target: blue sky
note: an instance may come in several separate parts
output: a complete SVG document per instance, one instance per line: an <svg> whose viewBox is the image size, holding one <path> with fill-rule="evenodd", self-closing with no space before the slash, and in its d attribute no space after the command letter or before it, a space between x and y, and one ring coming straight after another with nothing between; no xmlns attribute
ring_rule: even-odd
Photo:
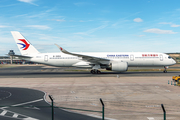
<svg viewBox="0 0 180 120"><path fill-rule="evenodd" d="M59 52L58 48L53 44L56 43L67 50L73 52L145 52L180 52L180 1L178 0L106 0L32 0L0 0L0 55L4 55L8 53L10 49L14 50L16 54L20 54L20 53L10 31L19 31L41 52Z"/></svg>

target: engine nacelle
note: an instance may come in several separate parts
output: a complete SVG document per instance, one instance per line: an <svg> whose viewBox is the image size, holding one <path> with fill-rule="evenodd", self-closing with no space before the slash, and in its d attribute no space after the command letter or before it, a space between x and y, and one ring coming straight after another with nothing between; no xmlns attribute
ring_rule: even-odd
<svg viewBox="0 0 180 120"><path fill-rule="evenodd" d="M105 68L108 70L116 71L121 72L127 71L128 69L128 63L126 62L122 62L114 61L110 64L109 68Z"/></svg>

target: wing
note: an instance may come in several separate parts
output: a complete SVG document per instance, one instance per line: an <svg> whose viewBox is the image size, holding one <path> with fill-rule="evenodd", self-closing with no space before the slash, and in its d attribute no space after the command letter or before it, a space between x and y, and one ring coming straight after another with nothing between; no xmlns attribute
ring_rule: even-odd
<svg viewBox="0 0 180 120"><path fill-rule="evenodd" d="M67 51L61 47L56 44L55 44L63 53L71 55L76 56L85 61L86 61L96 64L108 64L110 60L108 59L97 57L91 56L80 54L72 53Z"/></svg>
<svg viewBox="0 0 180 120"><path fill-rule="evenodd" d="M19 59L28 58L33 58L29 56L19 55L10 55L13 56L21 58Z"/></svg>

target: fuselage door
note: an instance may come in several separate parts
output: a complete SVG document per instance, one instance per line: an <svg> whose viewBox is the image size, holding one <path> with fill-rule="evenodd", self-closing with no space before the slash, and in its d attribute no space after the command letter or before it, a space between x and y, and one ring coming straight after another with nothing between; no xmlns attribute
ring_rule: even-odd
<svg viewBox="0 0 180 120"><path fill-rule="evenodd" d="M160 61L163 61L163 55L162 54L158 55L160 56Z"/></svg>
<svg viewBox="0 0 180 120"><path fill-rule="evenodd" d="M48 55L45 55L44 57L44 61L47 62L48 62Z"/></svg>
<svg viewBox="0 0 180 120"><path fill-rule="evenodd" d="M130 56L130 60L133 61L134 61L134 55L132 53Z"/></svg>

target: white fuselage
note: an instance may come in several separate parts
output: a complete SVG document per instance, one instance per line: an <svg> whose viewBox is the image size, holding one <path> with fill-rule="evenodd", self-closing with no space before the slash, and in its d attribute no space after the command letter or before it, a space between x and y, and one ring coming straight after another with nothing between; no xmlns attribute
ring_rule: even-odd
<svg viewBox="0 0 180 120"><path fill-rule="evenodd" d="M112 61L128 62L128 67L146 67L163 66L167 66L174 65L176 62L168 55L163 53L147 52L112 52L92 53L89 52L85 53L78 53L84 55L93 56L95 57L108 59L111 61L104 61L104 64L108 64ZM31 61L48 65L56 66L61 67L79 67L92 68L92 66L88 63L90 62L83 61L83 59L79 57L65 54L63 53L41 53L37 54L27 55L33 57L31 58L26 58L25 60Z"/></svg>

